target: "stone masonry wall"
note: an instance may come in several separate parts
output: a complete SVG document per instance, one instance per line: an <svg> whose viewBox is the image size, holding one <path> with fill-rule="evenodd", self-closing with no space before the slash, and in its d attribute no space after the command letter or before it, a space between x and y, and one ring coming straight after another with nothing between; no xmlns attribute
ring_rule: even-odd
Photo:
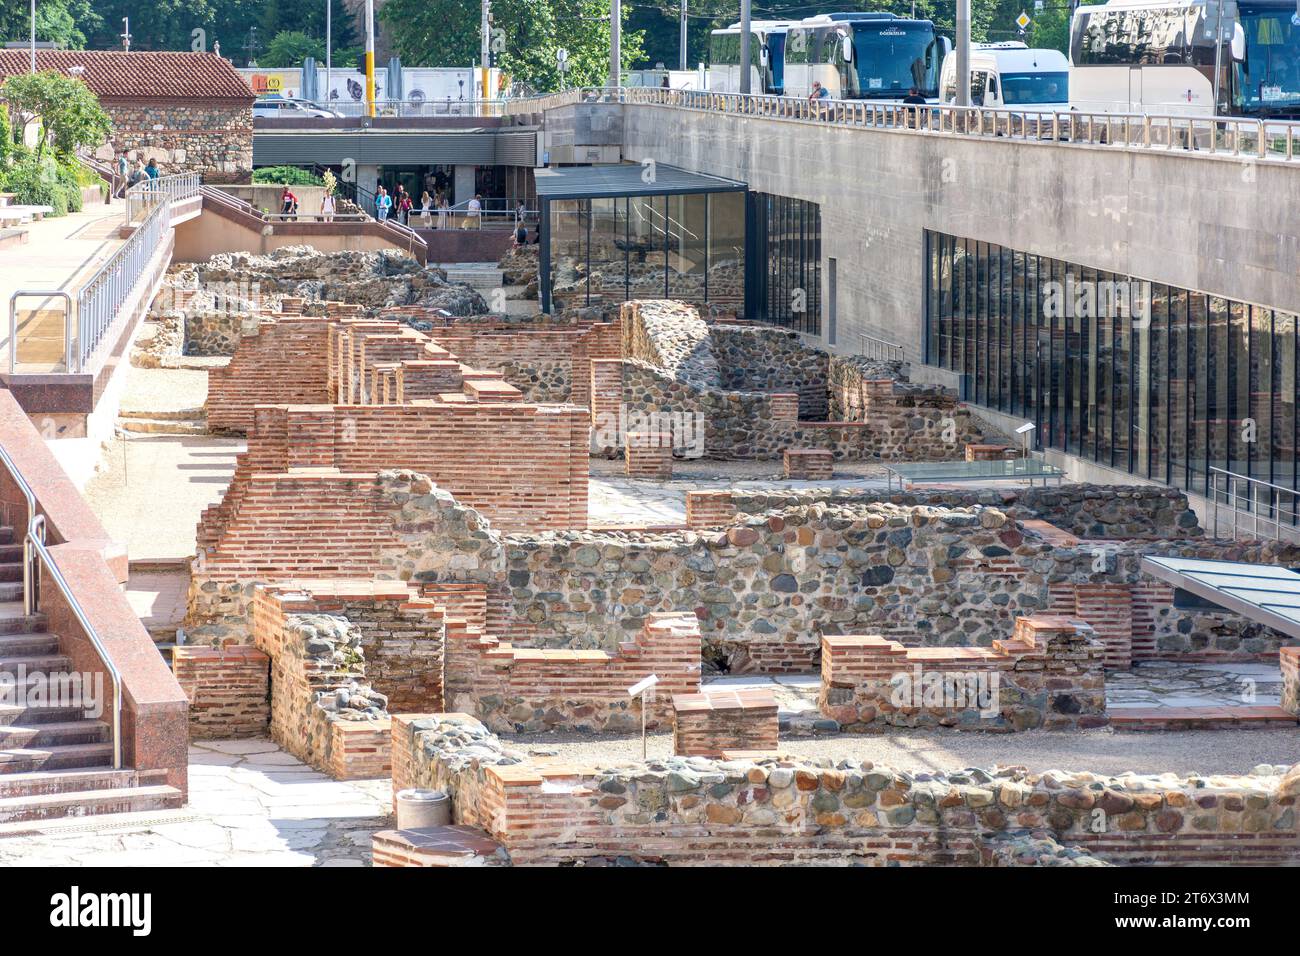
<svg viewBox="0 0 1300 956"><path fill-rule="evenodd" d="M677 757L612 767L557 765L508 749L477 721L464 715L441 714L394 721L394 766L402 766L400 785L444 789L451 793L455 823L481 828L506 849L514 866L620 862L679 865L980 865L1004 841L1031 835L1081 849L1106 862L1131 865L1224 864L1273 865L1300 861L1295 803L1300 795L1300 767L1261 767L1251 775L1214 777L1138 776L1111 777L1054 771L1035 775L1013 768L916 775L846 760L832 767L776 757L729 761Z"/></svg>
<svg viewBox="0 0 1300 956"><path fill-rule="evenodd" d="M157 103L106 99L101 103L113 124L112 142L115 149L128 151L131 159L156 160L164 175L185 172L199 172L207 183L246 183L252 171L253 131L251 104L217 105L200 101Z"/></svg>

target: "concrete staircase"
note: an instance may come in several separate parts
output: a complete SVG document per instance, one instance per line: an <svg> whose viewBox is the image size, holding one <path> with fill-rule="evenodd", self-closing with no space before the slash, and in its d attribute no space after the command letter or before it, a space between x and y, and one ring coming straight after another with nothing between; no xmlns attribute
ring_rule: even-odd
<svg viewBox="0 0 1300 956"><path fill-rule="evenodd" d="M23 610L21 544L15 543L13 529L0 527L0 836L13 824L95 814L160 810L182 806L182 792L164 782L165 772L144 773L112 767L111 717L107 711L98 718L86 716L94 702L89 695L51 703L34 703L32 689L72 670L71 659L62 653L58 636L47 632L44 614L26 615Z"/></svg>
<svg viewBox="0 0 1300 956"><path fill-rule="evenodd" d="M451 263L438 266L446 272L448 282L468 284L481 294L497 288L501 288L503 284L503 271L494 263Z"/></svg>

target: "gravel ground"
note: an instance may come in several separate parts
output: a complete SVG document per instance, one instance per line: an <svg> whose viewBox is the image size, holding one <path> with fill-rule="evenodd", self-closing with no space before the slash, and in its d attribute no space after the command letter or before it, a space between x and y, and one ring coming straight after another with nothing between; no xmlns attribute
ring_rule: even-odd
<svg viewBox="0 0 1300 956"><path fill-rule="evenodd" d="M206 370L180 369L151 369L130 367L120 407L127 412L139 413L176 411L202 407L206 399L208 374Z"/></svg>
<svg viewBox="0 0 1300 956"><path fill-rule="evenodd" d="M1246 773L1259 764L1293 764L1300 760L1300 729L1137 733L1115 733L1106 729L1076 733L1034 732L1006 735L949 731L881 736L845 735L782 741L780 751L794 758L869 761L879 766L914 772L1020 765L1035 773L1048 770L1085 771L1115 775L1130 771L1135 773L1220 774ZM619 763L641 760L640 737L587 737L567 733L502 737L518 748L553 753L560 759L584 763ZM647 747L651 758L672 755L672 734L651 734Z"/></svg>

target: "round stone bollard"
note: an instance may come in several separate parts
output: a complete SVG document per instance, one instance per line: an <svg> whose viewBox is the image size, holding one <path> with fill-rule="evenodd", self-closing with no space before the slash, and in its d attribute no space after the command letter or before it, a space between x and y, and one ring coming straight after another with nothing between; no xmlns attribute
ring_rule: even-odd
<svg viewBox="0 0 1300 956"><path fill-rule="evenodd" d="M397 810L397 829L402 830L416 829L450 825L452 821L450 796L444 791L423 789L407 789L398 792L396 796Z"/></svg>

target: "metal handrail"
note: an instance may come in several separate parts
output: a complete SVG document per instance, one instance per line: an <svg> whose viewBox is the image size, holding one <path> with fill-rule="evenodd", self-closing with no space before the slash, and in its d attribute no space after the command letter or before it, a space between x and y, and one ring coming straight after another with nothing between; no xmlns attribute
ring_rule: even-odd
<svg viewBox="0 0 1300 956"><path fill-rule="evenodd" d="M1260 479L1212 466L1208 469L1211 479L1210 502L1213 509L1212 522L1212 536L1217 538L1220 498L1230 508L1232 516L1231 534L1235 540L1239 529L1239 515L1250 515L1252 537L1259 538L1260 521L1272 526L1274 541L1282 538L1283 517L1290 519L1285 523L1294 528L1300 528L1300 510L1297 506L1300 491ZM1289 512L1280 505L1281 494L1292 498L1292 507ZM1248 493L1240 495L1236 489L1243 481ZM1268 489L1266 500L1261 501L1260 489ZM1262 516L1264 511L1271 512L1271 517ZM1239 507L1238 502L1243 502L1246 507Z"/></svg>
<svg viewBox="0 0 1300 956"><path fill-rule="evenodd" d="M858 332L860 354L867 358L901 363L905 361L904 346L875 337L863 332Z"/></svg>
<svg viewBox="0 0 1300 956"><path fill-rule="evenodd" d="M7 450L0 446L0 460L23 494L28 508L28 526L23 541L23 576L24 616L32 616L40 611L39 587L42 563L49 572L108 673L113 685L113 769L120 769L122 764L121 728L122 684L120 672L109 656L99 636L46 547L46 517L38 512L35 494Z"/></svg>
<svg viewBox="0 0 1300 956"><path fill-rule="evenodd" d="M0 444L0 461L18 486L24 497L27 505L28 535L38 529L43 543L45 525L43 517L39 524L35 520L38 516L36 497L32 489L6 449ZM32 576L33 569L24 540L23 583L24 615L35 614L36 602Z"/></svg>
<svg viewBox="0 0 1300 956"><path fill-rule="evenodd" d="M1073 110L1039 112L1017 107L990 108L861 100L807 99L801 97L669 89L658 87L595 88L578 89L506 102L506 114L541 111L582 102L659 105L796 122L806 122L917 133L1006 138L1045 143L1067 143L1135 150L1175 150L1192 155L1225 155L1241 158L1287 162L1300 158L1300 123L1214 115L1082 112Z"/></svg>
<svg viewBox="0 0 1300 956"><path fill-rule="evenodd" d="M122 680L120 672L110 658L100 638L52 557L44 542L44 515L36 515L32 523L39 519L40 533L34 528L30 528L24 540L25 555L29 547L34 554L33 571L39 569L34 560L40 560L62 594L68 606L109 674L113 689L112 728L113 750L113 769L122 769L122 744L121 723L122 701ZM37 595L36 610L39 610L39 591Z"/></svg>

